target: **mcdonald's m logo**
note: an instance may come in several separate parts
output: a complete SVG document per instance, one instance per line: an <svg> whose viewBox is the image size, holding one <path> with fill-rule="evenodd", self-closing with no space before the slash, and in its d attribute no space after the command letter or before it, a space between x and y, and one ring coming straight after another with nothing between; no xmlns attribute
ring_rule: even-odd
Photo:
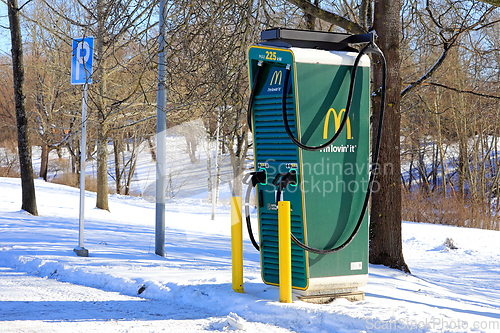
<svg viewBox="0 0 500 333"><path fill-rule="evenodd" d="M335 129L335 133L338 131L342 120L342 116L345 112L345 109L342 109L338 115L334 108L330 108L327 113L324 125L323 134L323 139L328 139L328 131L330 116L332 112L334 116ZM347 130L347 139L352 139L351 132L351 127L350 120L351 119L347 118L347 124L346 122Z"/></svg>
<svg viewBox="0 0 500 333"><path fill-rule="evenodd" d="M271 78L270 85L270 86L277 85L281 85L282 75L282 71L278 70L274 72Z"/></svg>

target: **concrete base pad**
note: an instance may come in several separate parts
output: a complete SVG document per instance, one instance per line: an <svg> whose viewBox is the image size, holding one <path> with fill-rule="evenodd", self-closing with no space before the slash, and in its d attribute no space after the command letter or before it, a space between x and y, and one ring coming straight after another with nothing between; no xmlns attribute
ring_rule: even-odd
<svg viewBox="0 0 500 333"><path fill-rule="evenodd" d="M78 247L73 250L78 256L83 257L89 257L89 253L87 249L79 247Z"/></svg>
<svg viewBox="0 0 500 333"><path fill-rule="evenodd" d="M335 293L322 295L318 295L298 296L299 299L305 302L319 304L327 304L332 302L338 298L344 298L352 302L357 301L364 300L365 293L361 291L353 291L355 292Z"/></svg>

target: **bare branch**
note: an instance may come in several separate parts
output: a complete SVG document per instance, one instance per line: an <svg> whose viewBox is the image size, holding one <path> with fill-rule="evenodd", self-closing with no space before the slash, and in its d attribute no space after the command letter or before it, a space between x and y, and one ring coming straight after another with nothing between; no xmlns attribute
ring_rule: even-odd
<svg viewBox="0 0 500 333"><path fill-rule="evenodd" d="M451 45L445 43L443 51L440 57L427 73L426 73L416 81L409 84L401 93L401 97L403 98L409 93L422 84L432 76L439 68L443 63L451 48Z"/></svg>
<svg viewBox="0 0 500 333"><path fill-rule="evenodd" d="M475 96L487 98L496 99L500 100L500 96L490 95L480 93L469 90L465 90L452 87L442 84L434 82L427 82L426 85L428 85L440 87L457 92L458 93L463 93L470 94Z"/></svg>
<svg viewBox="0 0 500 333"><path fill-rule="evenodd" d="M368 9L370 5L370 0L362 0L361 4L359 8L359 20L362 30L363 28L366 32L368 29Z"/></svg>
<svg viewBox="0 0 500 333"><path fill-rule="evenodd" d="M53 7L50 3L44 0L45 5L55 13L62 18L72 24L79 27L84 28L88 26L88 24L86 23L81 23L76 21L72 19L66 15L60 12L54 8Z"/></svg>
<svg viewBox="0 0 500 333"><path fill-rule="evenodd" d="M21 6L16 10L20 11L28 4L34 0L29 0L27 1Z"/></svg>
<svg viewBox="0 0 500 333"><path fill-rule="evenodd" d="M313 16L322 20L336 25L342 28L351 33L356 34L360 34L368 32L358 24L348 19L328 11L324 10L305 0L287 0L288 2L293 4L301 9L305 12Z"/></svg>
<svg viewBox="0 0 500 333"><path fill-rule="evenodd" d="M136 121L125 125L114 128L110 128L108 131L110 132L115 131L126 128L131 127L148 120L156 118L156 115L152 115L152 116L147 117Z"/></svg>
<svg viewBox="0 0 500 333"><path fill-rule="evenodd" d="M420 79L410 84L402 91L401 96L403 98L410 92L430 78L441 66L446 58L449 52L457 41L458 41L459 37L467 32L475 29L483 23L486 17L496 8L492 7L484 13L477 22L469 26L465 26L465 19L462 23L462 27L455 32L455 34L448 39L445 38L443 34L443 28L439 34L440 37L443 42L443 49L442 53L440 57L427 73L423 75ZM430 10L428 7L426 9L431 16L434 23L437 25L439 24L435 21ZM439 25L440 29L443 27Z"/></svg>

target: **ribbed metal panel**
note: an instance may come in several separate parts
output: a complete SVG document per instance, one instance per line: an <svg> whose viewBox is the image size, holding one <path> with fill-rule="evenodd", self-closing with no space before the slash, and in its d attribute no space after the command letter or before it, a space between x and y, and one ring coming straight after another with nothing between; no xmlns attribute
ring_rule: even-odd
<svg viewBox="0 0 500 333"><path fill-rule="evenodd" d="M281 96L256 96L254 104L254 116L255 146L256 147L255 156L258 162L267 162L270 160L296 162L298 163L298 149L292 141L288 137L283 127ZM295 114L293 106L293 99L289 98L287 101L287 115L292 132L296 135L295 118Z"/></svg>
<svg viewBox="0 0 500 333"><path fill-rule="evenodd" d="M263 213L261 219L261 244L263 277L266 282L279 284L279 252L277 214ZM307 287L307 274L305 262L305 251L300 248L290 240L292 252L292 286ZM291 223L292 231L296 237L303 242L303 231L302 222L300 216L292 214L291 219Z"/></svg>
<svg viewBox="0 0 500 333"><path fill-rule="evenodd" d="M299 149L289 138L283 126L281 96L275 95L271 96L256 96L254 104L254 119L255 157L257 163L271 163L277 170L280 163L299 163ZM263 279L267 283L279 284L279 269L278 218L277 211L267 210L263 207L260 214L261 250ZM306 256L305 252L290 240L292 245L292 283L293 287L305 288L308 282L307 277ZM300 208L300 214L291 212L291 226L293 234L303 242L304 238L304 228ZM296 136L296 122L294 102L290 97L287 101L287 114L291 130ZM275 185L269 185L267 189L273 191ZM269 180L273 179L275 174L268 174Z"/></svg>

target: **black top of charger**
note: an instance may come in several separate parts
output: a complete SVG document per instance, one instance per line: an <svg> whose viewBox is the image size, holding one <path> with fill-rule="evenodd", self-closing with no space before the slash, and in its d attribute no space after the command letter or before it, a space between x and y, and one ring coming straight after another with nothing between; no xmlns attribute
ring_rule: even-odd
<svg viewBox="0 0 500 333"><path fill-rule="evenodd" d="M304 30L281 28L273 28L261 32L261 45L285 47L297 47L341 51L358 51L349 46L349 44L359 44L373 42L375 36L371 33L355 35L343 33Z"/></svg>

